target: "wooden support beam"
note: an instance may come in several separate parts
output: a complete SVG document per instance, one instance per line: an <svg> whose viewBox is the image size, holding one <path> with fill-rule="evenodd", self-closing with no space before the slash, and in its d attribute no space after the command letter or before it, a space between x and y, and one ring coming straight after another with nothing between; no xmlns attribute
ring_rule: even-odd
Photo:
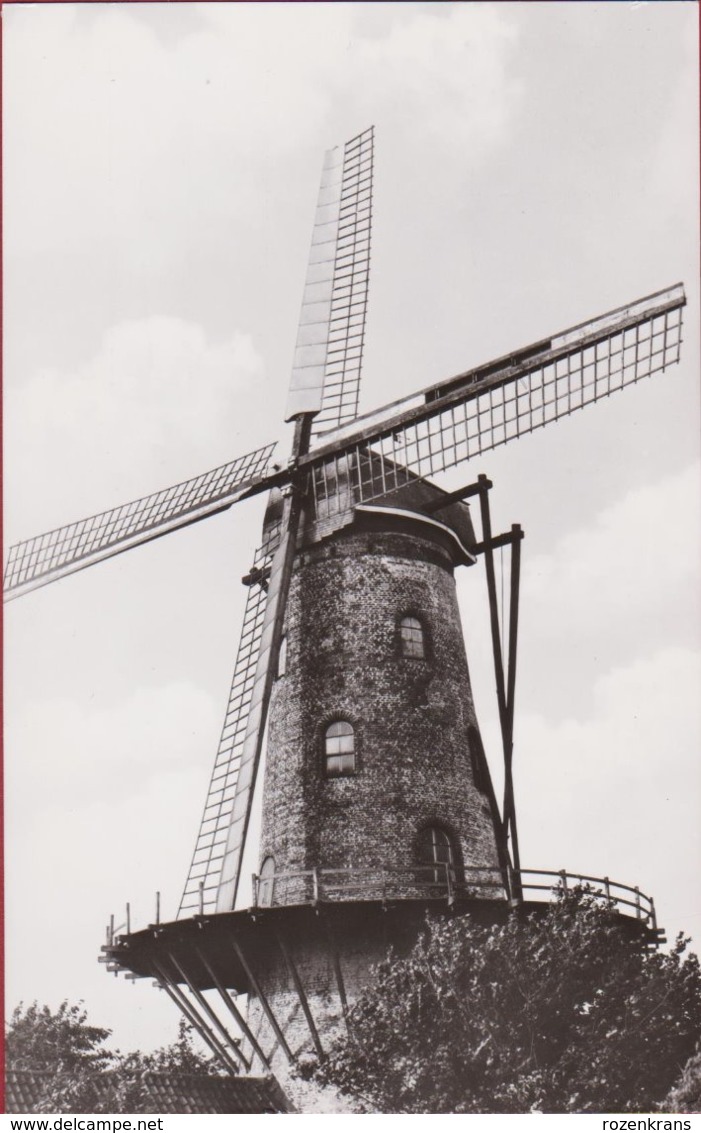
<svg viewBox="0 0 701 1133"><path fill-rule="evenodd" d="M487 579L495 676L504 761L505 777L505 796L500 836L502 840L502 855L518 871L518 842L515 836L515 810L511 772L513 741L513 712L509 715L509 697L505 680L504 661L501 647L499 617L493 552L495 545L505 545L508 541L512 546L512 593L511 614L518 614L518 589L519 573L515 575L516 599L514 604L514 585L513 562L514 548L518 548L516 564L520 564L520 541L523 533L518 525L514 526L508 536L498 538L504 542L499 544L492 536L487 484L487 478L481 475L477 481L483 485L479 494L483 539L482 547L484 552ZM509 642L509 688L513 702L513 688L515 680L516 632L512 625ZM510 870L508 896L520 899L521 889L519 875ZM509 837L511 833L511 858L509 854Z"/></svg>
<svg viewBox="0 0 701 1133"><path fill-rule="evenodd" d="M440 499L432 501L430 503L422 505L422 510L428 513L439 511L455 503L463 501L478 494L486 489L490 489L493 485L491 481L484 477L478 481L458 490L442 495Z"/></svg>
<svg viewBox="0 0 701 1133"><path fill-rule="evenodd" d="M259 651L251 693L228 832L217 890L216 907L217 913L235 909L245 847L273 685L277 671L287 598L291 581L299 527L304 499L304 477L293 475L284 501L279 543L271 565ZM305 414L295 420L292 463L308 449L313 415Z"/></svg>
<svg viewBox="0 0 701 1133"><path fill-rule="evenodd" d="M325 1056L307 998L297 969L291 954L279 932L275 932L276 939L292 979L310 1032L315 1049L320 1061L324 1060Z"/></svg>
<svg viewBox="0 0 701 1133"><path fill-rule="evenodd" d="M334 933L328 919L325 914L322 919L330 952L335 975L344 1018L347 1024L348 1010L348 1004L343 976L340 963L340 957Z"/></svg>
<svg viewBox="0 0 701 1133"><path fill-rule="evenodd" d="M479 730L475 728L474 741L477 745L475 755L480 774L483 780L483 788L489 802L490 812L494 828L497 832L497 853L503 884L507 897L511 898L513 887L513 882L511 862L507 850L507 838L505 830L505 821L499 809L490 769Z"/></svg>
<svg viewBox="0 0 701 1133"><path fill-rule="evenodd" d="M257 997L275 1035L289 1063L294 1062L294 1057L284 1035L264 993L249 964L240 946L236 940L232 938L232 945L235 952Z"/></svg>
<svg viewBox="0 0 701 1133"><path fill-rule="evenodd" d="M210 963L199 949L195 947L195 952L212 979L225 1005L230 1012L254 1051L267 1069L271 1069L270 1063L243 1015L239 1010L229 991L225 987Z"/></svg>
<svg viewBox="0 0 701 1133"><path fill-rule="evenodd" d="M505 748L505 780L504 817L508 820L510 831L512 855L515 874L515 881L518 888L517 898L522 899L522 890L520 880L520 856L518 842L512 769L515 690L520 586L520 552L523 533L518 524L512 526L512 535L509 624L507 678L506 706L507 710L507 742Z"/></svg>
<svg viewBox="0 0 701 1133"><path fill-rule="evenodd" d="M493 550L506 546L512 546L515 539L519 540L523 539L523 533L518 525L514 525L511 531L497 536L493 536L490 541L490 547ZM476 544L470 549L474 555L484 554L487 545L483 541ZM517 527L520 534L514 536L514 531Z"/></svg>
<svg viewBox="0 0 701 1133"><path fill-rule="evenodd" d="M178 960L172 952L167 953L170 962L186 983L191 993L199 1005L221 1036L224 1042L234 1053L237 1059L241 1062L245 1070L249 1069L247 1061L240 1050L238 1043L229 1033L219 1019L216 1013Z"/></svg>
<svg viewBox="0 0 701 1133"><path fill-rule="evenodd" d="M491 520L485 476L480 476L479 481L483 487L479 495L489 601L490 619L498 706L503 735L506 723L506 694L503 661L501 646L498 608L491 528Z"/></svg>
<svg viewBox="0 0 701 1133"><path fill-rule="evenodd" d="M510 837L514 872L513 882L519 891L516 895L520 898L522 894L519 876L520 860L516 822L512 769L515 684L516 668L520 577L520 544L524 534L519 524L515 524L507 534L486 537L472 549L474 554L488 553L488 584L490 588L490 613L496 596L495 582L490 582L490 572L493 578L493 560L490 568L489 560L494 549L505 546L511 546L511 570L507 672L506 687L504 693L503 743L504 749L505 776L503 818L506 838ZM501 671L503 684L503 658L501 659ZM495 615L498 622L498 608Z"/></svg>
<svg viewBox="0 0 701 1133"><path fill-rule="evenodd" d="M222 1045L210 1032L187 999L174 982L171 981L163 969L154 962L153 966L159 985L163 988L179 1009L196 1029L202 1039L210 1048L218 1060L222 1061L228 1070L235 1075L239 1074L236 1064Z"/></svg>

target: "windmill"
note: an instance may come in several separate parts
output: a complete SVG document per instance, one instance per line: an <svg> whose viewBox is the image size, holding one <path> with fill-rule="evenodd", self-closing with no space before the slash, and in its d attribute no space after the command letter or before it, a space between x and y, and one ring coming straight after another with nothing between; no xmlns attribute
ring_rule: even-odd
<svg viewBox="0 0 701 1133"><path fill-rule="evenodd" d="M428 479L664 369L679 359L684 291L678 284L358 417L357 412L368 293L374 138L372 129L325 155L286 415L294 424L293 450L286 465L273 464L274 445L264 446L204 475L11 547L6 572L6 596L14 597L258 495L268 495L262 541L247 577L248 599L225 723L177 921L108 938L105 957L112 969L155 978L231 1071L293 1060L301 1043L311 1043L321 1055L368 966L388 941L407 941L416 932L427 903L453 913L469 907L497 917L535 891L550 889L554 878L521 869L511 771L517 627L520 529L493 536L489 508L490 483L483 476L448 494ZM485 555L505 776L504 804L498 808L470 701L469 678L456 633L459 623L446 580L457 565L469 565ZM377 782L358 704L377 692L362 685L364 669L378 677L382 646L390 675L372 712L423 736L421 753L430 763L426 737L440 737L450 758L429 768L441 795L452 795L457 810L427 794L424 769L396 763L382 771L391 781L394 803L377 823ZM254 791L269 720L263 847L251 911L235 909ZM502 545L512 549L509 649L502 655L493 552ZM655 935L654 905L637 890L602 880L603 893ZM384 582L386 601L395 611L390 634L372 636L380 620L372 605ZM206 994L215 992L244 1037L233 1038ZM309 734L310 691L323 708L314 735ZM482 535L476 538L465 500L478 500ZM430 683L444 685L455 671L456 687L441 699ZM338 625L352 636L351 613L361 627L350 644L338 638ZM249 1016L244 1018L235 999L241 991L250 995ZM351 705L338 677L355 686ZM401 676L404 704L391 701ZM363 580L373 577L373 597L363 593ZM347 650L340 675L336 658Z"/></svg>

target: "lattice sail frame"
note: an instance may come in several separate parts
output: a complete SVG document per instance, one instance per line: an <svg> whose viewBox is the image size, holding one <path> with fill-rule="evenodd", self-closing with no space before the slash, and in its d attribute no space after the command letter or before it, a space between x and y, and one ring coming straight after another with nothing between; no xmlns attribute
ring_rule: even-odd
<svg viewBox="0 0 701 1133"><path fill-rule="evenodd" d="M374 127L370 128L340 147L335 147L325 154L305 282L285 418L289 421L305 414L316 414L315 432L353 419L357 412L368 297L374 151Z"/></svg>
<svg viewBox="0 0 701 1133"><path fill-rule="evenodd" d="M312 425L312 437L332 427L341 425L357 418L368 300L371 241L373 175L374 157L374 127L345 144L337 241L336 246L322 406Z"/></svg>
<svg viewBox="0 0 701 1133"><path fill-rule="evenodd" d="M375 128L371 127L345 144L342 155L336 148L325 155L290 386L287 416L316 411L310 434L356 419L358 406L368 298ZM184 917L198 911L213 912L221 905L221 889L236 891L253 782L246 789L244 748L266 616L267 593L254 583L249 590L240 644L225 720L198 837L178 916ZM280 525L256 553L254 569L269 568L280 541Z"/></svg>
<svg viewBox="0 0 701 1133"><path fill-rule="evenodd" d="M313 434L354 419L357 414L368 299L374 156L374 126L325 155L293 367L288 412L316 411ZM4 595L7 601L33 589L230 506L266 474L275 446L271 444L182 483L11 546L5 570Z"/></svg>
<svg viewBox="0 0 701 1133"><path fill-rule="evenodd" d="M501 360L435 386L320 438L319 447L300 459L300 466L308 465L307 498L312 518L322 523L357 506L389 494L418 475L430 476L569 414L679 361L684 299L683 288L679 285L571 329ZM204 911L215 911L210 897L218 882L207 876ZM335 449L334 455L323 458L327 448ZM232 784L238 773L238 766L232 770ZM359 439L343 442L345 434Z"/></svg>
<svg viewBox="0 0 701 1133"><path fill-rule="evenodd" d="M357 420L352 428L328 433L302 463L309 466L309 490L316 518L322 521L358 503L369 502L405 485L413 476L431 476L533 431L679 362L682 337L683 288L680 284L548 339L491 365L473 370Z"/></svg>
<svg viewBox="0 0 701 1133"><path fill-rule="evenodd" d="M9 549L4 582L5 600L10 599L161 535L229 507L267 473L276 444L272 443L203 474L160 491L16 544Z"/></svg>
<svg viewBox="0 0 701 1133"><path fill-rule="evenodd" d="M217 894L237 785L255 675L259 654L267 600L266 577L279 543L280 527L278 522L267 530L265 540L254 554L253 571L260 572L259 580L249 586L239 646L222 730L194 851L178 913L178 918L191 916L199 912L215 912Z"/></svg>
<svg viewBox="0 0 701 1133"><path fill-rule="evenodd" d="M326 157L318 203L293 372L292 393L313 389L312 402L292 413L316 412L312 433L317 448L295 463L307 472L307 499L317 522L385 495L416 477L435 474L584 407L679 360L684 296L681 285L581 325L510 357L469 372L360 419L356 416L367 310L372 210L374 135L372 127ZM289 482L290 473L269 467L275 445L268 445L207 473L145 497L25 541L9 549L5 595L10 598L226 508L238 500ZM265 660L262 644L268 601L264 587L254 583L249 590L241 642L211 783L179 915L215 910L225 850L237 878L249 809L234 819L234 800L248 804L255 774L241 766L244 739L257 706L251 703L256 671ZM263 570L272 563L279 535L279 527L256 553L255 566ZM243 825L243 834L230 845L230 834L237 821Z"/></svg>

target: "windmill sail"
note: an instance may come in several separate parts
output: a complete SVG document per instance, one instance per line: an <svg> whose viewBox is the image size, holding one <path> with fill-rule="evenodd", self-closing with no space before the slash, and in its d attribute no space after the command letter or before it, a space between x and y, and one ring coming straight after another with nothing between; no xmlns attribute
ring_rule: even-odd
<svg viewBox="0 0 701 1133"><path fill-rule="evenodd" d="M276 444L270 444L204 474L150 495L16 544L9 549L5 575L5 600L10 599L91 565L97 562L228 508L265 476Z"/></svg>
<svg viewBox="0 0 701 1133"><path fill-rule="evenodd" d="M357 420L352 427L338 430L299 463L308 466L316 516L322 521L353 504L371 501L406 484L411 477L433 475L541 427L678 362L682 339L682 311L686 301L681 284L610 312L484 367L472 370ZM349 485L339 492L339 484Z"/></svg>
<svg viewBox="0 0 701 1133"><path fill-rule="evenodd" d="M491 364L429 388L409 400L390 405L335 432L327 443L300 458L300 467L308 466L316 519L322 521L349 508L392 492L416 476L438 472L556 419L679 361L684 290L678 285L569 330ZM241 774L244 744L266 599L264 592L252 586L229 707L193 861L181 907L182 916L200 906L199 886L203 884L203 910L231 908L239 873L264 721L258 712L248 743L251 753ZM228 856L227 880L217 901L225 849ZM264 657L257 682L263 689L271 661ZM270 626L279 615L280 601L264 614ZM238 809L226 849L227 832L232 819L235 795ZM256 559L256 566L267 565L272 548L268 543L265 557Z"/></svg>
<svg viewBox="0 0 701 1133"><path fill-rule="evenodd" d="M357 413L368 297L374 144L373 126L345 144L342 155L338 148L327 151L324 161L288 397L286 420L307 419L310 435L356 418ZM300 503L298 490L287 501L280 542L272 566L253 691L246 709L248 719L240 757L237 763L235 793L231 809L231 820L220 876L216 906L217 912L231 909L235 902L265 724L272 675L270 666L276 658L295 548Z"/></svg>
<svg viewBox="0 0 701 1133"><path fill-rule="evenodd" d="M9 549L5 594L10 598L227 508L242 498L283 487L285 498L282 521L267 525L254 565L233 681L211 782L179 915L227 911L234 908L297 540L303 506L306 522L339 524L338 515L389 494L419 476L431 476L566 415L680 360L684 290L679 284L489 364L430 387L361 418L356 418L367 312L372 208L374 134L371 128L325 156L285 419L297 422L292 457L287 469L269 465L275 445L268 445L191 480L18 544ZM513 800L506 796L505 817L514 826ZM317 446L309 452L311 435Z"/></svg>
<svg viewBox="0 0 701 1133"><path fill-rule="evenodd" d="M357 413L368 294L374 143L373 127L326 154L322 175L289 394L287 420L309 412L317 415L313 428L315 432L352 421ZM243 496L265 490L282 477L266 474L275 444L257 450L202 475L150 495L24 541L10 547L5 575L4 598L10 599L231 506Z"/></svg>
<svg viewBox="0 0 701 1133"><path fill-rule="evenodd" d="M496 361L435 385L326 434L312 452L299 458L300 467L308 469L316 514L321 520L350 501L336 489L341 479L353 486L350 502L368 502L406 483L412 475L432 475L539 428L670 366L679 361L682 339L682 313L686 300L681 283ZM289 479L289 473L268 469L275 445L268 445L196 478L10 547L5 579L5 595L8 599L231 506L236 500L280 486Z"/></svg>
<svg viewBox="0 0 701 1133"><path fill-rule="evenodd" d="M374 131L372 127L345 144L343 151L338 147L327 151L324 162L305 285L286 416L289 421L303 413L314 413L313 435L354 419L357 414L368 298L374 145Z"/></svg>
<svg viewBox="0 0 701 1133"><path fill-rule="evenodd" d="M316 415L310 430L319 431L354 419L357 413L368 294L374 141L373 127L347 142L342 151L336 146L325 155L289 392L286 419ZM284 545L278 552L271 568L268 594L252 585L247 604L242 637L227 714L200 829L179 915L188 915L201 906L205 911L232 909L236 893L262 741L271 679L270 666L276 654L274 639L279 637L289 573L294 552L296 520L293 514L282 537ZM269 541L261 562L276 550Z"/></svg>
<svg viewBox="0 0 701 1133"><path fill-rule="evenodd" d="M267 597L267 581L273 556L279 544L279 523L266 530L266 538L255 554L251 581L249 587L237 657L223 726L198 835L178 914L179 918L199 912L214 912L216 905L216 898L247 726L247 722L260 648Z"/></svg>
<svg viewBox="0 0 701 1133"><path fill-rule="evenodd" d="M243 851L249 823L255 783L264 736L267 712L274 673L273 668L277 660L285 610L295 552L302 498L300 492L292 490L285 500L278 545L271 565L257 661L247 712L246 725L236 777L236 782L216 901L216 912L233 910L239 884Z"/></svg>

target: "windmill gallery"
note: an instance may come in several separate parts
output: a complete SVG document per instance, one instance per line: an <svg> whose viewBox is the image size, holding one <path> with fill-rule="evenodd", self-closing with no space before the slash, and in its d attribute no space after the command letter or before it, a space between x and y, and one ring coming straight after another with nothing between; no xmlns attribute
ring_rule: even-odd
<svg viewBox="0 0 701 1133"><path fill-rule="evenodd" d="M247 601L231 693L195 849L177 920L109 934L103 957L109 970L157 981L231 1074L275 1073L283 1082L300 1054L310 1048L323 1057L369 973L390 945L405 949L415 940L428 910L495 922L515 906L542 907L554 887L582 881L582 875L524 869L520 862L512 772L521 529L492 533L487 477L470 475L461 489L448 492L429 479L678 362L685 297L681 284L656 293L359 417L358 402L369 280L374 138L372 128L325 155L286 416L296 426L288 464L272 464L273 444L191 480L11 547L4 581L8 599L263 493L268 494L261 542L245 582ZM484 559L504 766L504 798L498 802L478 729L453 574ZM267 735L261 843L251 908L236 907L256 778ZM653 943L660 938L652 899L626 884L584 877ZM508 619L497 601L495 550L510 549ZM477 504L479 534L474 529L468 500Z"/></svg>

